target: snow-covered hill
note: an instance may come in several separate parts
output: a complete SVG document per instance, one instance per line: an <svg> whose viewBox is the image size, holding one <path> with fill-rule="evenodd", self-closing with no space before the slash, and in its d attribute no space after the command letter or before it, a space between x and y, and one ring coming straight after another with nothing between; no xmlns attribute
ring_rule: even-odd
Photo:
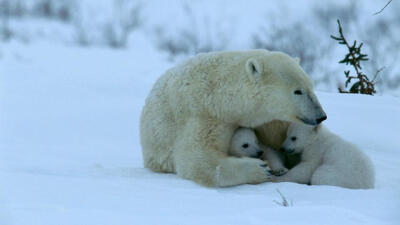
<svg viewBox="0 0 400 225"><path fill-rule="evenodd" d="M266 183L258 185L244 185L228 188L206 188L171 174L157 174L143 168L141 152L138 136L138 120L146 95L159 75L172 64L150 46L144 37L137 42L137 51L68 47L39 43L32 45L11 43L2 47L0 66L0 225L32 225L79 224L83 225L162 224L318 224L400 224L400 98L386 96L374 96L346 95L318 92L318 96L328 115L327 127L361 147L373 159L377 174L376 188L372 190L354 190L325 186L309 186L290 183ZM273 201L281 201L277 188L294 204L290 207L282 207Z"/></svg>

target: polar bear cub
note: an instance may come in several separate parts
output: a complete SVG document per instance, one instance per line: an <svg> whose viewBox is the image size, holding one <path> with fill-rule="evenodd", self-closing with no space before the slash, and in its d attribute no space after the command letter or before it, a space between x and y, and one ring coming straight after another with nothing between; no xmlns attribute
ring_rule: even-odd
<svg viewBox="0 0 400 225"><path fill-rule="evenodd" d="M282 150L289 154L302 153L301 162L290 170L285 175L275 178L279 182L285 181L316 185L329 185L338 186L346 188L359 189L368 189L374 187L375 177L374 167L370 159L360 150L353 144L330 132L327 128L322 125L314 126L310 126L292 123L289 127L287 133L287 137L282 146Z"/></svg>
<svg viewBox="0 0 400 225"><path fill-rule="evenodd" d="M233 156L240 157L245 157L260 158L263 153L263 151L260 147L258 141L258 140L253 130L248 128L238 128L232 136L229 151L228 153Z"/></svg>
<svg viewBox="0 0 400 225"><path fill-rule="evenodd" d="M234 133L231 139L230 145L228 153L233 156L240 157L244 157L261 158L268 161L270 167L273 175L278 176L285 174L288 170L283 165L284 160L282 155L278 152L270 148L260 144L255 133L253 129L247 128L238 128Z"/></svg>

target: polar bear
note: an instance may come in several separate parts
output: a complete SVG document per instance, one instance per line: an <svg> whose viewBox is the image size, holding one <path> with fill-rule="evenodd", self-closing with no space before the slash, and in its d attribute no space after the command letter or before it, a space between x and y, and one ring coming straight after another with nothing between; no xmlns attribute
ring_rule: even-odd
<svg viewBox="0 0 400 225"><path fill-rule="evenodd" d="M263 150L260 146L258 142L258 140L253 130L249 128L238 128L234 133L231 139L230 144L228 151L228 154L233 156L240 157L246 157L259 158L263 155L264 151Z"/></svg>
<svg viewBox="0 0 400 225"><path fill-rule="evenodd" d="M316 185L329 185L338 186L346 188L359 189L368 189L374 187L375 174L373 164L367 155L366 155L354 145L329 131L324 125L310 126L294 123L288 127L287 137L282 146L282 150L289 154L301 153L301 162L282 176L275 179L279 182L285 181Z"/></svg>
<svg viewBox="0 0 400 225"><path fill-rule="evenodd" d="M253 129L247 128L238 128L233 135L231 140L229 149L227 154L239 157L247 157L260 158L268 162L268 164L271 169L271 173L276 176L280 176L284 174L288 171L284 165L285 160L283 154L275 150L261 144L259 142L255 133Z"/></svg>
<svg viewBox="0 0 400 225"><path fill-rule="evenodd" d="M236 128L241 126L253 128L275 120L280 120L315 125L326 119L326 115L313 91L313 86L311 81L295 60L283 53L263 50L250 50L251 51L216 52L200 54L168 70L157 80L145 101L140 120L140 139L145 167L157 172L168 172L175 173L182 178L189 179L206 186L229 186L248 183L252 184L264 182L269 180L270 175L264 161L258 159L245 157L239 158L227 155L230 140Z"/></svg>

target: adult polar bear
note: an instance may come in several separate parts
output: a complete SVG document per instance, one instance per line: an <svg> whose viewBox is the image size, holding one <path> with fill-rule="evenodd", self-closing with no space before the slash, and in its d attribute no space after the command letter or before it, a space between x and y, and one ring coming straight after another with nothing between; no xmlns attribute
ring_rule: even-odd
<svg viewBox="0 0 400 225"><path fill-rule="evenodd" d="M249 183L259 183L267 181L271 176L264 162L258 159L250 158L236 158L227 155L230 140L235 129L240 126L253 128L274 120L280 120L294 122L303 122L314 126L327 118L325 114L313 92L312 82L294 59L280 52L271 52L264 50L251 50L249 51L223 52L206 53L198 55L181 64L166 71L155 84L146 100L140 119L140 134L144 163L145 167L157 172L172 172L183 178L192 180L205 186L228 186Z"/></svg>

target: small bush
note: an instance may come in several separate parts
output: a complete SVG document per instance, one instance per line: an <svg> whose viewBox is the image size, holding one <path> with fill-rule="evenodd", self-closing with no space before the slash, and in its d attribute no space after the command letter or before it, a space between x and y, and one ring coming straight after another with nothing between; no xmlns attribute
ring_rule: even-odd
<svg viewBox="0 0 400 225"><path fill-rule="evenodd" d="M351 46L348 41L344 37L342 28L339 20L337 20L339 33L338 37L331 35L331 38L339 42L338 43L347 47L348 52L345 56L339 63L342 63L348 65L350 64L353 68L355 72L355 75L350 75L350 70L343 71L346 77L345 88L351 83L353 79L358 80L353 83L348 91L338 88L340 93L356 93L372 95L376 93L375 86L375 80L380 70L378 70L372 80L360 70L362 70L361 63L363 61L368 61L367 55L360 52L363 45L363 42L358 45L356 39Z"/></svg>

